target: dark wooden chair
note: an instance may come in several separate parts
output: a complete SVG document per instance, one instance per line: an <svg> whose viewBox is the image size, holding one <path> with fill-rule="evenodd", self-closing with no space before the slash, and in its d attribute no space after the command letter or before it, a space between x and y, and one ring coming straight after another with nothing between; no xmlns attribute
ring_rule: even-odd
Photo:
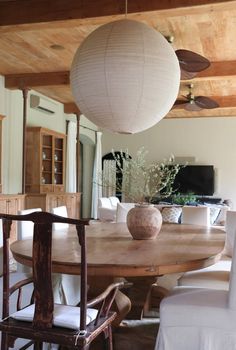
<svg viewBox="0 0 236 350"><path fill-rule="evenodd" d="M2 321L0 321L0 329L2 332L1 349L5 350L9 349L17 338L23 338L29 340L28 346L34 344L34 349L42 349L43 342L50 343L59 344L61 348L76 349L89 349L90 344L99 334L103 335L104 341L104 348L112 350L112 335L111 324L116 317L116 313L110 310L112 304L117 290L122 285L118 282L111 285L101 294L91 301L87 302L87 274L86 251L85 225L88 225L88 220L79 220L62 217L45 212L35 212L27 215L14 215L0 214L0 219L3 219L3 257L4 261L3 282L3 304ZM54 304L53 298L52 281L52 266L51 262L52 246L52 224L55 223L75 224L81 253L81 300L79 306L73 306ZM13 286L9 286L9 240L12 221L32 221L34 224L33 251L33 259L32 263L33 271L33 277L24 280ZM22 289L30 283L34 283L34 291L28 306L22 309L20 303ZM14 291L19 291L15 314L9 314L9 303L10 297ZM20 349L27 349L25 346Z"/></svg>

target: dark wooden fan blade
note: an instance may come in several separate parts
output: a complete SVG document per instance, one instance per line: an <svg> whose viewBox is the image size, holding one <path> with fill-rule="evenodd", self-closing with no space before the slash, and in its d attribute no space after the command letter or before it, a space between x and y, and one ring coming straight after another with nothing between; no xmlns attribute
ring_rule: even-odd
<svg viewBox="0 0 236 350"><path fill-rule="evenodd" d="M175 105L180 105L188 103L188 101L184 100L176 100L174 104Z"/></svg>
<svg viewBox="0 0 236 350"><path fill-rule="evenodd" d="M209 109L218 108L219 106L219 104L215 101L208 97L202 96L198 96L193 100L195 100L195 104L199 106L200 108L205 109Z"/></svg>
<svg viewBox="0 0 236 350"><path fill-rule="evenodd" d="M181 69L181 78L179 79L184 80L189 80L194 78L197 74L196 72L188 72L183 69Z"/></svg>
<svg viewBox="0 0 236 350"><path fill-rule="evenodd" d="M177 99L172 107L172 109L177 108L180 106L183 106L184 109L185 107L184 105L188 104L188 101L186 97L184 96L182 96L186 99L185 100L179 99Z"/></svg>
<svg viewBox="0 0 236 350"><path fill-rule="evenodd" d="M185 110L190 111L199 111L203 109L194 102L196 101L192 101L190 104L190 102L186 104L185 108L184 106Z"/></svg>
<svg viewBox="0 0 236 350"><path fill-rule="evenodd" d="M204 57L194 52L188 50L180 49L181 50L176 50L175 52L178 58L181 70L182 69L183 69L188 72L199 72L209 67L210 65L210 61Z"/></svg>

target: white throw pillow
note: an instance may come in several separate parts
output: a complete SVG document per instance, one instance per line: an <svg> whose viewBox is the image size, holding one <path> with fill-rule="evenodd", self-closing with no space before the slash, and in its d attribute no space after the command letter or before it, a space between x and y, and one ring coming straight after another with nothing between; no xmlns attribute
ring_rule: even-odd
<svg viewBox="0 0 236 350"><path fill-rule="evenodd" d="M179 221L182 211L182 207L170 206L172 207L164 207L161 212L163 220L163 222L168 223L179 223Z"/></svg>
<svg viewBox="0 0 236 350"><path fill-rule="evenodd" d="M215 225L225 225L227 211L231 209L227 206L219 206L220 210L220 212L218 216L215 221Z"/></svg>
<svg viewBox="0 0 236 350"><path fill-rule="evenodd" d="M218 217L221 210L220 208L216 207L210 207L210 221L211 225L215 224L216 221Z"/></svg>

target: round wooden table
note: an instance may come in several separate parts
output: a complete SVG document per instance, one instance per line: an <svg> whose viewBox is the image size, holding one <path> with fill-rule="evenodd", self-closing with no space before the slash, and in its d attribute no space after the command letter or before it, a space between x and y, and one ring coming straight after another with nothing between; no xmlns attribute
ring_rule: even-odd
<svg viewBox="0 0 236 350"><path fill-rule="evenodd" d="M104 283L109 283L116 277L124 277L134 284L129 297L137 302L137 292L139 295L139 313L142 308L147 294L150 287L155 281L157 276L179 272L183 272L201 268L214 264L220 257L224 246L225 236L225 232L221 228L196 226L179 224L163 224L160 232L158 236L155 240L133 240L127 228L126 224L120 223L95 223L86 227L87 247L87 255L89 282L97 291L104 288ZM56 272L72 274L80 274L80 255L77 237L75 231L71 230L67 232L58 232L54 235L53 242L53 271ZM32 254L32 240L15 241L11 246L11 248L14 258L19 262L25 265L31 266ZM122 304L119 299L118 303Z"/></svg>

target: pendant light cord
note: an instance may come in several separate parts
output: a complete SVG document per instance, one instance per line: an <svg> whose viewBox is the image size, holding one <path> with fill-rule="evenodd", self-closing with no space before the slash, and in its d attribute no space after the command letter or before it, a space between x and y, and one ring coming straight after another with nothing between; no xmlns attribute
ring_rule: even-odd
<svg viewBox="0 0 236 350"><path fill-rule="evenodd" d="M127 13L128 3L127 5L128 0L125 0L125 19L127 19Z"/></svg>

